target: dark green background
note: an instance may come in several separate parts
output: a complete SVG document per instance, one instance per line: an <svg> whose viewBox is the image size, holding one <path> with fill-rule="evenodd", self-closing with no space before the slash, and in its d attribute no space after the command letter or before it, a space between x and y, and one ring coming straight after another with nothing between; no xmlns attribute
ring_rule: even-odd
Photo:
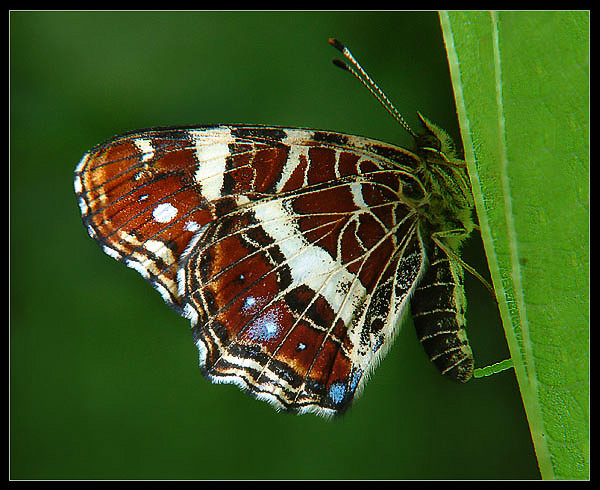
<svg viewBox="0 0 600 490"><path fill-rule="evenodd" d="M127 13L11 12L10 17L10 449L10 476L15 479L364 479L539 478L539 474L516 381L512 371L461 386L439 375L418 344L410 320L353 408L340 420L328 421L312 415L292 416L276 413L270 405L249 398L232 385L212 385L201 376L188 322L174 314L138 274L104 255L83 228L72 186L73 169L88 148L117 133L148 126L223 123L258 123L328 129L374 137L406 146L411 140L356 80L329 62L338 53L325 42L331 35L345 41L414 127L418 109L457 138L458 129L443 42L436 13L204 12L166 13ZM486 365L509 355L495 305L483 286L467 276L469 336L478 362ZM475 236L463 254L466 261L487 274L481 241Z"/></svg>

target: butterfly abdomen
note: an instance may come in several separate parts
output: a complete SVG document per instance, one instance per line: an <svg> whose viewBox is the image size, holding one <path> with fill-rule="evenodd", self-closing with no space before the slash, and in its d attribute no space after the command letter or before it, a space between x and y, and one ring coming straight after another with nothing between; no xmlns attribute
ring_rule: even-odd
<svg viewBox="0 0 600 490"><path fill-rule="evenodd" d="M474 360L465 329L465 319L466 301L463 285L463 268L435 244L430 253L428 267L415 291L411 301L412 315L418 338L430 358L442 373L462 382L468 381L472 375Z"/></svg>

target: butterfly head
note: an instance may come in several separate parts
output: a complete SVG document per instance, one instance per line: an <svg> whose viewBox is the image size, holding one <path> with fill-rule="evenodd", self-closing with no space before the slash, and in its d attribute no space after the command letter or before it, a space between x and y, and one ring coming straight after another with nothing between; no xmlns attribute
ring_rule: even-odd
<svg viewBox="0 0 600 490"><path fill-rule="evenodd" d="M422 128L419 132L416 133L415 141L418 149L439 154L446 159L450 160L456 157L456 153L454 141L452 139L445 131L427 119L419 112L417 112Z"/></svg>

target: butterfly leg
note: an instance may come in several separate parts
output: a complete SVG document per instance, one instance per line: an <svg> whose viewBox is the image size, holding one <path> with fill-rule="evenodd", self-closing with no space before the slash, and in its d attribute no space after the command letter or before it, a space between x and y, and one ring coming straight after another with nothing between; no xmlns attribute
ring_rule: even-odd
<svg viewBox="0 0 600 490"><path fill-rule="evenodd" d="M486 280L472 267L465 262L447 245L440 239L444 237L455 237L460 239L466 235L466 230L462 229L456 229L432 234L431 238L437 246L441 248L447 255L452 257L455 261L459 262L461 266L475 277L488 289L495 301L497 301L494 290L490 283Z"/></svg>

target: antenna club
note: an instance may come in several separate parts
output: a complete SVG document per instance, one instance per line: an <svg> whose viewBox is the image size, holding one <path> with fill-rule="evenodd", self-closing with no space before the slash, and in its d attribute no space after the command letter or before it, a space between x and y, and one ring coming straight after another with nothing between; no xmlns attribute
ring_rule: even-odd
<svg viewBox="0 0 600 490"><path fill-rule="evenodd" d="M340 51L341 52L343 52L345 48L344 44L341 43L341 42L334 38L329 38L328 41L329 44Z"/></svg>
<svg viewBox="0 0 600 490"><path fill-rule="evenodd" d="M342 61L338 59L332 59L333 64L338 67L347 71L350 71L350 69L347 64Z"/></svg>

